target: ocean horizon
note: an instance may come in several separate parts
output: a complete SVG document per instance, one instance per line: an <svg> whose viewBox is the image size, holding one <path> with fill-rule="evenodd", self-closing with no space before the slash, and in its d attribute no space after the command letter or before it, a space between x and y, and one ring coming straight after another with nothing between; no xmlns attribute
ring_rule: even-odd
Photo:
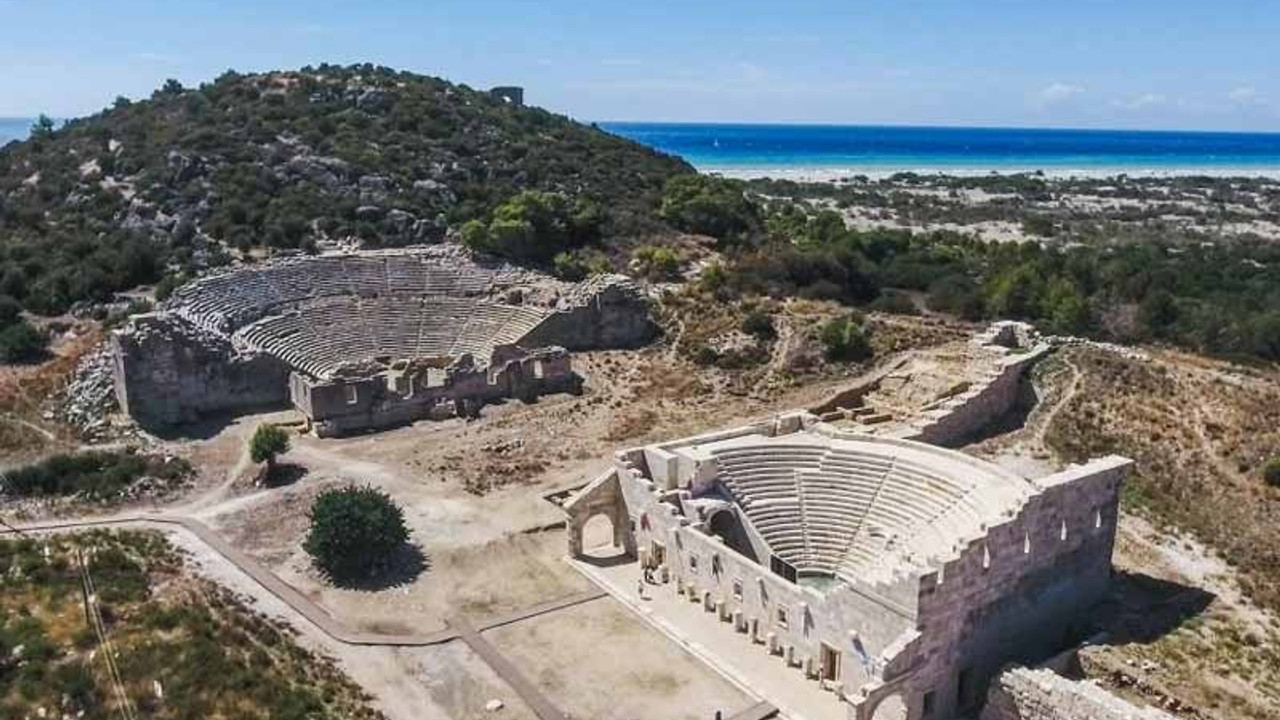
<svg viewBox="0 0 1280 720"><path fill-rule="evenodd" d="M701 171L736 177L764 176L802 180L826 180L859 175L879 177L899 172L962 175L1039 172L1053 176L1103 177L1124 174L1139 176L1203 175L1280 177L1280 133L1190 131L908 126L637 122L611 121L596 123L601 129L683 158ZM0 145L27 138L34 118L0 118Z"/></svg>
<svg viewBox="0 0 1280 720"><path fill-rule="evenodd" d="M28 135L34 118L20 118L0 117L0 147L12 141L25 139Z"/></svg>
<svg viewBox="0 0 1280 720"><path fill-rule="evenodd" d="M1185 175L1280 176L1280 133L1244 133L1238 132L897 126L599 122L602 129L685 159L700 170L738 177L766 176L799 179L829 179L857 175L882 176L898 172L939 173L958 175L1041 172L1052 176Z"/></svg>

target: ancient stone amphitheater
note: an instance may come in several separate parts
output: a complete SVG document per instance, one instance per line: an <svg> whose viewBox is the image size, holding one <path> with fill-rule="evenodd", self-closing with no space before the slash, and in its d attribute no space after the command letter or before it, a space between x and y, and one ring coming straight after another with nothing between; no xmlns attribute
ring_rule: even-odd
<svg viewBox="0 0 1280 720"><path fill-rule="evenodd" d="M615 453L613 468L564 499L571 555L589 562L598 549L586 547L587 524L603 515L613 530L613 545L657 578L655 601L667 592L704 608L708 623L722 625L723 641L698 631L703 655L741 670L758 664L736 660L741 653L763 652L782 657L778 672L796 672L845 708L848 720L942 720L975 716L989 688L1008 662L1041 662L1071 645L1089 608L1101 601L1109 586L1121 486L1132 461L1112 456L1031 475L952 449L1016 408L1020 380L1035 359L1050 349L1020 325L1004 323L972 339L963 356L984 365L972 380L954 387L940 386L942 395L913 414L865 413L868 393L901 370L895 363L837 399L836 407L780 414L756 423ZM998 682L1009 696L1003 702L1021 712L1048 694L1072 694L1070 685L1047 688L1009 676ZM780 704L794 699L790 690L765 698ZM647 613L671 612L668 602L654 602ZM688 627L689 618L677 611L667 618ZM583 568L623 566L613 558ZM1008 713L999 719L1059 716Z"/></svg>
<svg viewBox="0 0 1280 720"><path fill-rule="evenodd" d="M564 283L530 270L478 260L454 245L419 249L290 258L211 275L179 288L158 312L138 317L113 337L117 394L124 409L146 425L165 426L194 421L210 413L234 412L290 402L309 417L319 435L333 435L400 424L423 418L475 413L483 404L510 397L528 400L549 392L576 391L582 381L571 369L569 350L636 346L647 341L654 331L645 299L634 285L619 276L599 277L582 284Z"/></svg>

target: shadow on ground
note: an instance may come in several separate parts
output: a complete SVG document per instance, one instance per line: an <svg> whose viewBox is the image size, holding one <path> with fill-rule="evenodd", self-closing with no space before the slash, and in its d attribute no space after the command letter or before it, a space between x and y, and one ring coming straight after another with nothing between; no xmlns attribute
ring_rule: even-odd
<svg viewBox="0 0 1280 720"><path fill-rule="evenodd" d="M620 551L612 554L586 554L576 559L586 564L596 567L606 568L629 564L636 561L636 557Z"/></svg>
<svg viewBox="0 0 1280 720"><path fill-rule="evenodd" d="M331 577L331 581L335 587L346 590L356 590L370 592L376 592L411 584L431 568L431 559L418 545L405 542L385 566L365 576L341 578Z"/></svg>
<svg viewBox="0 0 1280 720"><path fill-rule="evenodd" d="M271 488L287 487L296 483L305 477L309 472L307 468L293 463L282 463L276 465L272 471L265 478L264 487Z"/></svg>
<svg viewBox="0 0 1280 720"><path fill-rule="evenodd" d="M291 409L288 404L271 403L244 409L236 412L209 412L196 421L175 425L161 425L143 422L141 424L145 430L163 440L173 441L184 440L212 440L243 416L254 414L284 412Z"/></svg>
<svg viewBox="0 0 1280 720"><path fill-rule="evenodd" d="M1117 571L1113 579L1111 592L1107 601L1099 610L1096 617L1106 637L1102 644L1119 645L1131 643L1150 643L1176 630L1205 611L1217 596L1198 587L1189 586L1139 573Z"/></svg>

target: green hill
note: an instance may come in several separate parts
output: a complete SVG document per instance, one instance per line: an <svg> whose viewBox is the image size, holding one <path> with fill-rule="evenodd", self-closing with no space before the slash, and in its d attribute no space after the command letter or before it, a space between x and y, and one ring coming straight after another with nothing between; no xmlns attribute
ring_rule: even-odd
<svg viewBox="0 0 1280 720"><path fill-rule="evenodd" d="M159 279L170 265L187 268L225 262L225 248L312 248L317 242L359 239L368 246L391 246L438 240L473 219L486 220L497 206L524 190L558 193L572 199L575 212L587 212L597 236L641 235L664 228L655 211L664 183L672 176L693 171L684 162L541 109L513 106L484 92L433 78L371 66L325 67L243 76L232 71L195 90L171 81L145 101L118 100L111 109L56 129L38 126L29 140L0 149L0 295L12 295L28 310L45 314L61 313L78 300L106 300L112 292Z"/></svg>

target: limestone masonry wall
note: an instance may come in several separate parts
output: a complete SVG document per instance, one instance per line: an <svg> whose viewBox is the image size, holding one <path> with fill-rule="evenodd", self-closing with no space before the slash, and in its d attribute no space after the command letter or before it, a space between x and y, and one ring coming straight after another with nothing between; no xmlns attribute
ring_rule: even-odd
<svg viewBox="0 0 1280 720"><path fill-rule="evenodd" d="M111 340L116 379L116 393L121 409L146 426L164 426L194 421L207 413L238 411L286 402L289 368L277 358L259 353L237 351L226 338L202 331L179 317L163 314L148 314L135 317L128 327L114 334Z"/></svg>
<svg viewBox="0 0 1280 720"><path fill-rule="evenodd" d="M1078 612L1101 601L1110 583L1112 550L1118 521L1119 488L1132 463L1123 457L1107 457L1035 481L1039 489L1013 518L988 528L984 536L974 539L937 572L920 578L919 627L924 639L915 662L920 668L913 680L920 694L932 692L941 718L969 709L966 705L979 702L999 668L1010 661L1038 662L1070 642Z"/></svg>
<svg viewBox="0 0 1280 720"><path fill-rule="evenodd" d="M1003 672L992 686L981 720L1174 720L1173 716L1154 708L1138 708L1090 682L1073 681L1046 669L1032 669L1017 667Z"/></svg>
<svg viewBox="0 0 1280 720"><path fill-rule="evenodd" d="M1000 322L970 341L976 346L996 355L992 372L985 382L969 388L964 392L939 402L937 406L928 409L912 422L909 431L898 436L931 444L952 447L964 444L1013 409L1017 403L1023 377L1029 369L1051 351L1051 345L1039 340L1031 327L1022 323Z"/></svg>
<svg viewBox="0 0 1280 720"><path fill-rule="evenodd" d="M640 347L652 340L658 329L650 317L648 302L637 285L619 276L605 276L586 281L576 295L562 299L555 312L525 337L524 344L532 347L554 345L573 351Z"/></svg>

